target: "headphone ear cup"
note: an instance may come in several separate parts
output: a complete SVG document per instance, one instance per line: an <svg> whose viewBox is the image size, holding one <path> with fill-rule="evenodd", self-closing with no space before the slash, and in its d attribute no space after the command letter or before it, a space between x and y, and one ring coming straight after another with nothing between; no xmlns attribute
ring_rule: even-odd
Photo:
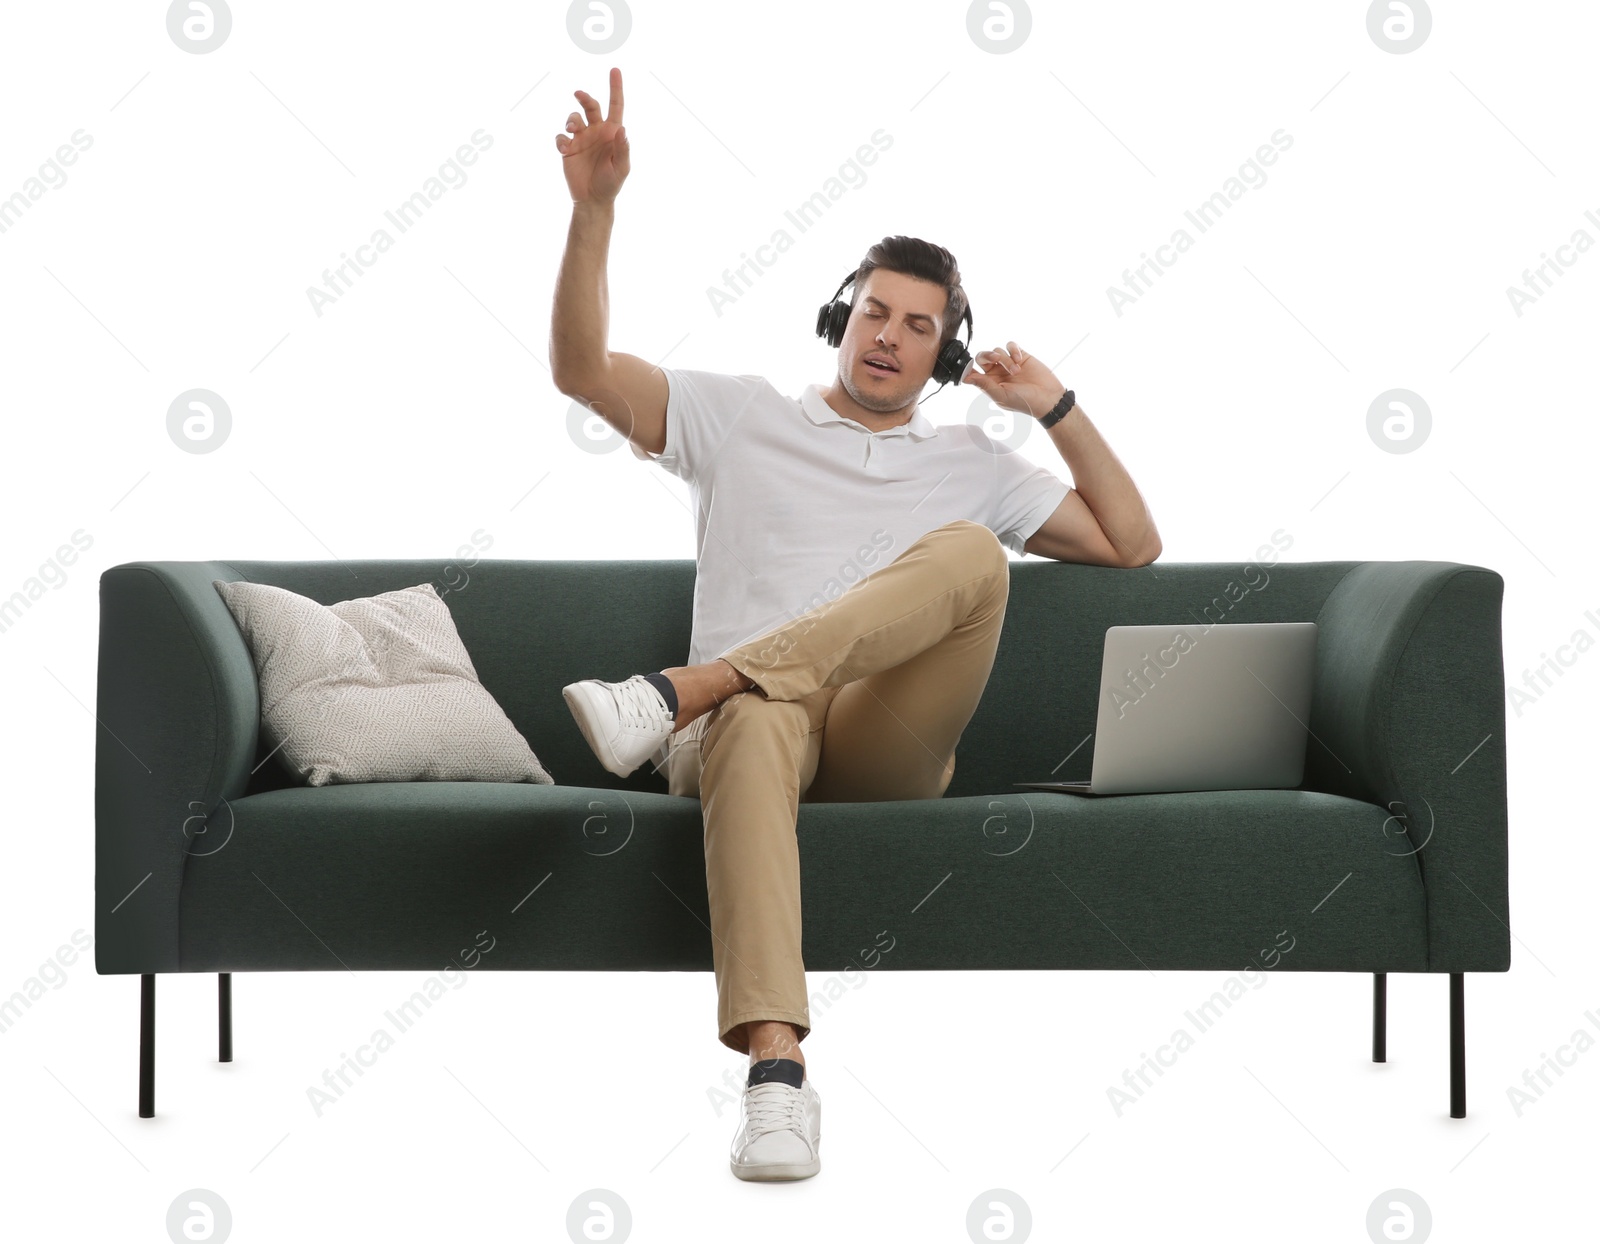
<svg viewBox="0 0 1600 1244"><path fill-rule="evenodd" d="M831 345L837 345L833 330L834 310L838 304L836 300L820 307L817 318L816 329L816 335L824 339Z"/></svg>
<svg viewBox="0 0 1600 1244"><path fill-rule="evenodd" d="M848 322L850 311L849 304L836 299L830 308L830 318L828 328L828 342L830 346L837 347L841 344Z"/></svg>
<svg viewBox="0 0 1600 1244"><path fill-rule="evenodd" d="M958 382L970 364L971 359L964 345L953 337L941 349L933 371L933 379L942 384Z"/></svg>

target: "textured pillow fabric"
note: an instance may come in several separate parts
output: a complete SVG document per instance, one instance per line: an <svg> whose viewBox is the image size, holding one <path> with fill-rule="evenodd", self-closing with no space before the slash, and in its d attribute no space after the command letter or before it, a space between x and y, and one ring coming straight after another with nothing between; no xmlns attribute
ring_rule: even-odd
<svg viewBox="0 0 1600 1244"><path fill-rule="evenodd" d="M269 584L212 581L237 622L251 651L259 683L264 733L287 768L306 785L413 780L528 782L551 785L554 781L496 701L481 684L447 606L429 583L325 606L302 595Z"/></svg>

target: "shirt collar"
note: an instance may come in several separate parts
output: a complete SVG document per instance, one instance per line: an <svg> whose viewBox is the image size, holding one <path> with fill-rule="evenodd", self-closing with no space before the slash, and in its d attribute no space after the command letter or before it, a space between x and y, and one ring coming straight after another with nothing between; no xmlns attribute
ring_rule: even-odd
<svg viewBox="0 0 1600 1244"><path fill-rule="evenodd" d="M812 383L806 387L799 401L804 412L811 421L819 426L831 422L849 423L854 426L863 426L838 414L824 399L821 386ZM907 435L920 440L938 436L938 429L922 412L919 404L914 410L912 417L907 423L883 430L881 434L886 436Z"/></svg>

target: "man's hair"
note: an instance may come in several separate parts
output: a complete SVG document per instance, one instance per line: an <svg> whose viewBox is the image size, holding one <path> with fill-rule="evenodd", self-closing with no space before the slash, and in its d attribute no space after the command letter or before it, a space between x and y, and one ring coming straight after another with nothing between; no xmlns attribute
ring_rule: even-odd
<svg viewBox="0 0 1600 1244"><path fill-rule="evenodd" d="M895 234L871 246L858 268L852 291L852 310L869 273L878 268L925 280L941 286L946 291L946 305L942 321L941 346L956 337L968 305L955 257L947 249L917 238Z"/></svg>

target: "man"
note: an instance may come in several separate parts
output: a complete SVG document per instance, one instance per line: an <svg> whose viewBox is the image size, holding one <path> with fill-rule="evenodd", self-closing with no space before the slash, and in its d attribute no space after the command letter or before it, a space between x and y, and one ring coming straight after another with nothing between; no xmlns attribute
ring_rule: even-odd
<svg viewBox="0 0 1600 1244"><path fill-rule="evenodd" d="M788 399L760 377L663 368L607 348L605 266L616 196L630 169L620 70L611 69L608 115L584 90L557 143L574 209L554 300L549 359L556 388L587 403L645 456L689 483L697 506L697 575L689 664L609 682L582 680L562 692L585 738L608 770L624 777L649 758L667 778L670 792L701 799L721 1043L751 1059L730 1166L743 1179L798 1179L819 1171L820 1107L799 1044L811 1032L801 947L798 802L941 798L953 777L956 745L984 690L998 642L1010 580L1005 547L1062 560L1135 568L1158 557L1161 540L1137 487L1071 395L1039 360L1011 342L968 359L954 337L968 305L950 252L910 237L884 238L858 268L833 383ZM940 374L976 386L1000 407L1040 419L1071 470L1075 488L964 423L936 428L916 404L944 351Z"/></svg>

